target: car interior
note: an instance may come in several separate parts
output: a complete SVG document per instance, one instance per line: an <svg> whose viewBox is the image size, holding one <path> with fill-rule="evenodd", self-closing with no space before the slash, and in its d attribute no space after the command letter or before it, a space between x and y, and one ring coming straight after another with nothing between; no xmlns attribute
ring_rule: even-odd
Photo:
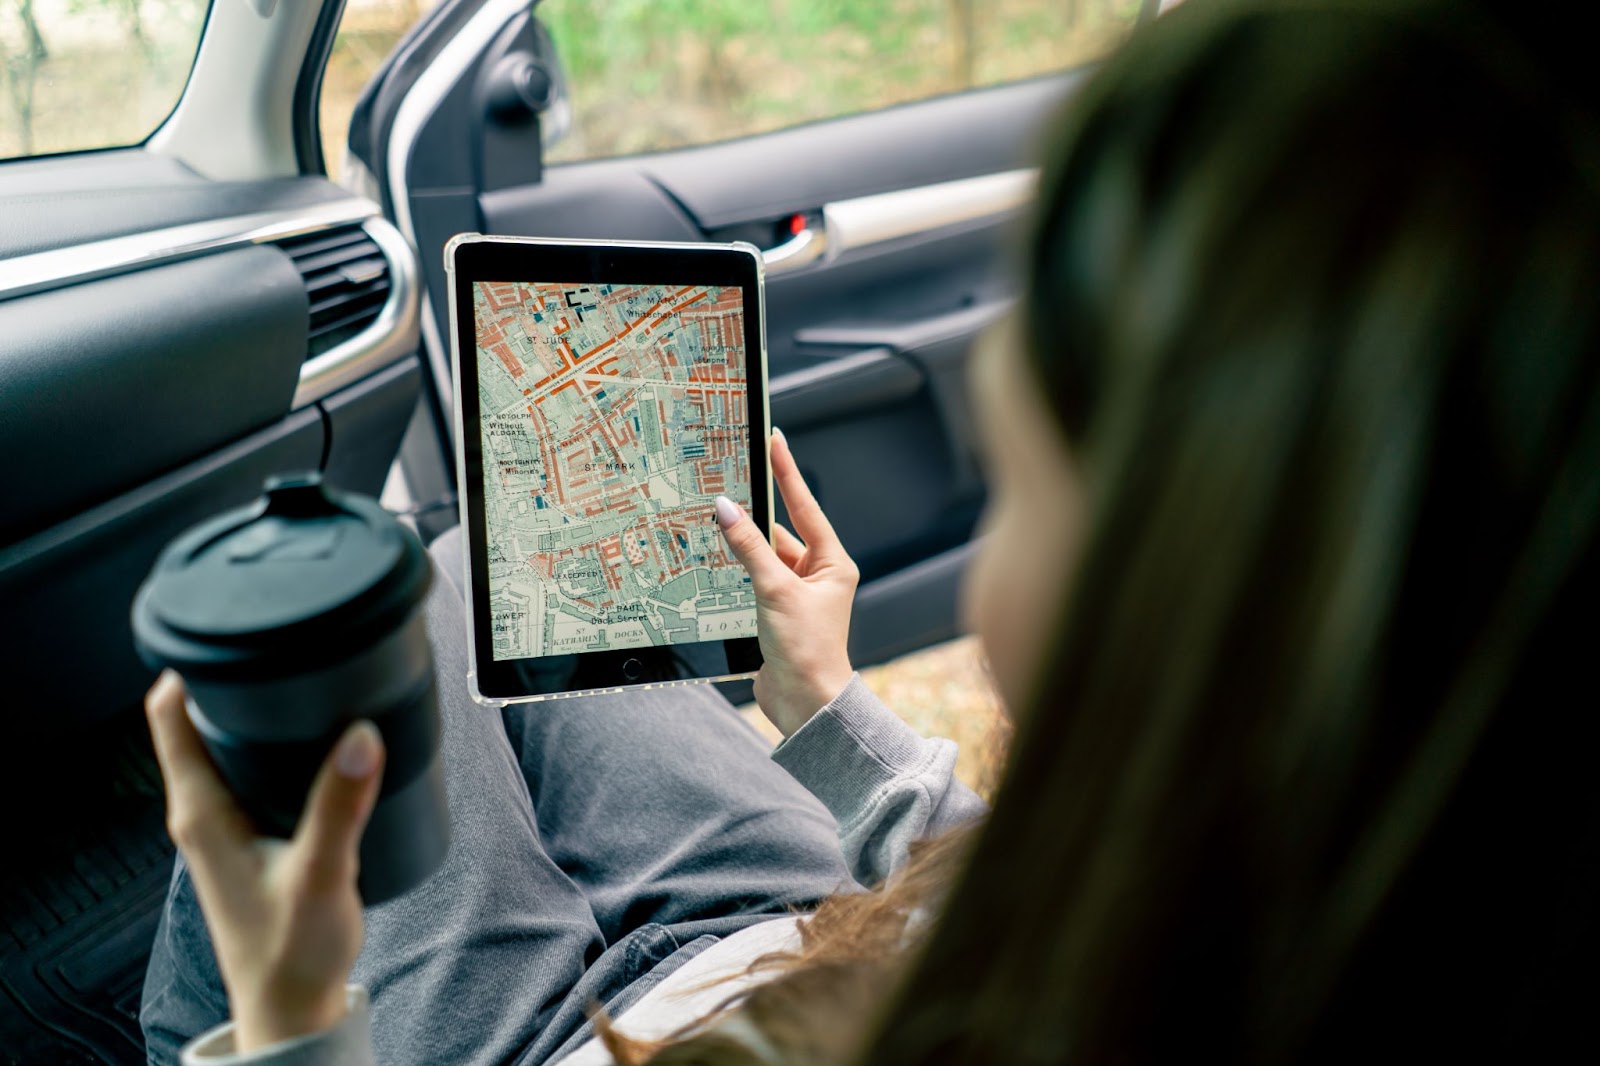
<svg viewBox="0 0 1600 1066"><path fill-rule="evenodd" d="M336 487L380 497L431 540L457 521L443 244L455 233L756 243L765 257L771 411L862 573L850 642L854 662L871 665L957 634L956 592L985 493L963 378L971 344L1016 298L1012 249L1037 179L1037 131L1070 97L1086 67L671 151L553 164L546 157L570 114L562 56L529 0L446 0L426 12L376 70L351 112L343 184L331 181L319 136L317 98L345 1L211 0L187 82L171 115L140 145L0 161L0 632L7 683L0 740L10 851L0 876L0 1062L142 1063L137 1014L144 969L173 864L158 773L139 706L152 677L129 639L129 602L163 545L198 520L256 497L271 474L318 469Z"/></svg>

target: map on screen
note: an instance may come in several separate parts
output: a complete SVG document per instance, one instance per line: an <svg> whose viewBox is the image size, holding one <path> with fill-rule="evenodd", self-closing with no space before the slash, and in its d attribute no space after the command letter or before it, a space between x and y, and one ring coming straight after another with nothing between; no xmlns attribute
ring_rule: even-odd
<svg viewBox="0 0 1600 1066"><path fill-rule="evenodd" d="M740 287L479 282L473 284L493 656L495 660L755 636L755 600L747 574L729 552L715 522L713 500L724 494L749 511L751 503L744 311Z"/></svg>

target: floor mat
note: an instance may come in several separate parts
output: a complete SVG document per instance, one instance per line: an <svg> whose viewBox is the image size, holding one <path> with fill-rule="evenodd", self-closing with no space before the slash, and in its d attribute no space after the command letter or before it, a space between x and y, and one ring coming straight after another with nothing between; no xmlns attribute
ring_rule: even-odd
<svg viewBox="0 0 1600 1066"><path fill-rule="evenodd" d="M15 826L10 855L0 878L0 1064L144 1064L137 1014L144 972L174 854L165 832L159 772L140 715L129 715L127 725L107 731L89 752L75 739L19 745L31 756L7 774L7 809ZM76 749L69 758L60 750L71 744Z"/></svg>

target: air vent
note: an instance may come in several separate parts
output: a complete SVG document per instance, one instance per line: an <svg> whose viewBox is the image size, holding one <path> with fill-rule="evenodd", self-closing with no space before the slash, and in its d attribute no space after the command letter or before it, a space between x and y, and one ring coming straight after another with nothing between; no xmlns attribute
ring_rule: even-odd
<svg viewBox="0 0 1600 1066"><path fill-rule="evenodd" d="M359 334L379 316L391 289L389 265L378 244L357 223L273 242L291 256L304 281L310 305L310 318L307 359L321 354Z"/></svg>

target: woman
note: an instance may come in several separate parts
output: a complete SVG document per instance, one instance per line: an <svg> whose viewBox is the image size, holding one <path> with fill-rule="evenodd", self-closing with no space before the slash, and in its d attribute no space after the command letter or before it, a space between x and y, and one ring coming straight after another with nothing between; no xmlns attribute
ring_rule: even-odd
<svg viewBox="0 0 1600 1066"><path fill-rule="evenodd" d="M722 986L733 1008L659 1046L603 1034L618 1059L662 1063L975 1063L1138 1062L1194 1056L1249 1061L1547 1054L1591 1041L1600 810L1590 768L1597 527L1600 523L1600 315L1600 135L1570 69L1541 70L1533 50L1473 5L1437 3L1191 3L1112 60L1074 104L1063 153L1044 184L1019 335L977 358L974 383L995 489L966 603L1018 725L1012 761L992 813L969 849L938 845L909 860L900 839L969 817L972 803L949 783L944 749L897 734L848 677L841 655L852 571L777 441L772 459L807 548L784 536L769 550L742 515L725 515L726 535L755 580L767 663L757 695L796 747L821 735L849 767L884 754L882 788L841 819L849 858L898 870L884 891L837 895L821 906L798 950L784 921L760 921L788 957ZM304 853L336 860L291 891L259 894L278 921L324 922L337 949L286 972L234 950L235 1011L277 1017L265 1035L348 1030L332 1003L358 940L349 844L370 799L376 751L357 737L354 780L328 770ZM183 843L213 832L183 789L210 787L164 691L151 702ZM830 876L821 857L789 855L801 899ZM628 1034L631 1003L595 996ZM326 1035L295 1045L317 1063ZM879 828L851 840L863 811Z"/></svg>

